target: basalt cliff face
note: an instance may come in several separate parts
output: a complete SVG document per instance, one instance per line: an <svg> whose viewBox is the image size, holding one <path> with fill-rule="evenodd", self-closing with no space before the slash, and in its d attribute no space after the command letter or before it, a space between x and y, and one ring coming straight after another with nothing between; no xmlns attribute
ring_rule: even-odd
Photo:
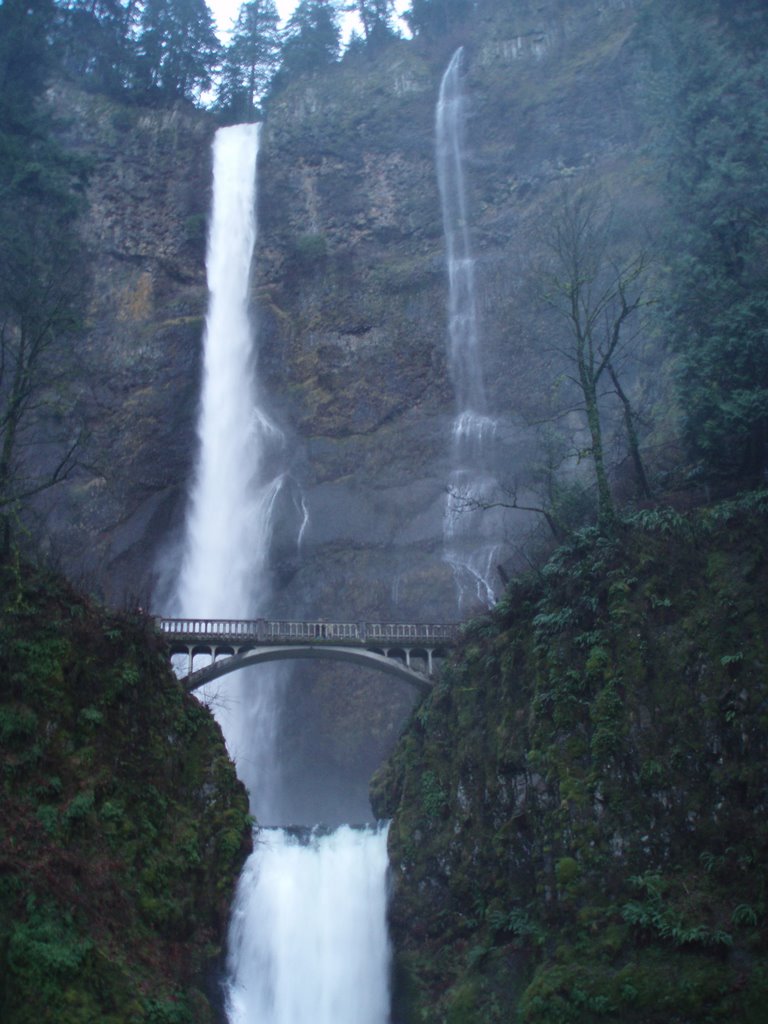
<svg viewBox="0 0 768 1024"><path fill-rule="evenodd" d="M440 79L451 52L425 54L404 41L372 61L350 58L331 76L294 85L271 104L265 130L261 193L262 236L257 284L264 371L283 404L279 411L297 435L295 476L306 493L310 516L297 580L298 592L321 595L317 582L353 613L427 619L456 613L451 573L441 562L443 510L451 456L450 433L456 403L446 361L447 333L445 247L435 164L435 107ZM640 133L633 68L636 11L630 6L556 4L525 7L479 21L466 41L464 86L468 105L466 175L477 284L483 370L491 414L500 421L496 468L506 485L527 478L534 455L537 423L551 410L551 389L561 371L537 296L536 268L547 217L569 183L594 181L611 193L626 219L650 203L634 153ZM510 517L510 536L521 535L520 525Z"/></svg>
<svg viewBox="0 0 768 1024"><path fill-rule="evenodd" d="M271 100L263 130L259 178L259 241L253 279L254 313L259 335L259 376L272 414L289 436L286 475L273 550L275 615L320 615L335 619L452 620L458 613L451 571L443 560L443 527L455 400L446 358L447 274L435 158L435 107L441 76L456 46L464 45L463 80L467 103L465 164L485 381L490 412L498 423L494 469L503 485L526 492L541 463L541 426L554 408L565 370L540 294L545 228L573 185L594 185L615 207L616 236L627 250L643 245L657 205L652 174L638 153L642 137L643 4L559 2L485 5L463 35L431 49L400 40L374 56L351 55L327 73L295 81ZM82 236L93 272L83 347L82 401L91 432L79 475L46 497L47 532L59 560L114 602L137 598L161 610L166 579L173 577L187 486L194 458L200 341L205 307L204 244L213 125L208 115L188 110L158 112L116 107L92 96L59 92L69 144L93 160ZM412 699L406 688L382 688L379 678L326 671L299 678L302 710L285 714L286 741L297 740L299 771L364 778L392 743ZM510 560L537 517L511 511L499 560ZM307 738L307 715L316 725Z"/></svg>
<svg viewBox="0 0 768 1024"><path fill-rule="evenodd" d="M146 601L158 543L170 529L183 495L193 453L201 335L206 303L204 252L210 173L209 143L214 129L206 117L193 111L141 111L60 85L49 94L58 113L64 142L86 159L89 168L86 211L82 221L83 258L88 262L89 287L79 348L79 410L86 432L77 476L44 496L43 513L52 554L74 575L118 605L128 599Z"/></svg>

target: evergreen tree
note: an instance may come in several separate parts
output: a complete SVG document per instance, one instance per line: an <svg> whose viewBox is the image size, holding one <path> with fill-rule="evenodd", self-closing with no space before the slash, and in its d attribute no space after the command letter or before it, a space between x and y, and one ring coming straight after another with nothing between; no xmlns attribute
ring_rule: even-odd
<svg viewBox="0 0 768 1024"><path fill-rule="evenodd" d="M663 142L672 224L669 324L672 343L679 356L680 387L686 437L690 453L708 477L757 477L768 468L768 176L768 104L764 87L768 77L768 12L748 0L729 6L724 16L718 2L707 2L705 11L692 12L680 1L658 13L663 29L661 60L663 83L663 122L670 129ZM711 31L702 30L702 14L711 18Z"/></svg>
<svg viewBox="0 0 768 1024"><path fill-rule="evenodd" d="M468 19L475 7L475 0L412 0L410 9L404 14L405 20L414 35L426 37L437 37L446 34L454 28L464 23Z"/></svg>
<svg viewBox="0 0 768 1024"><path fill-rule="evenodd" d="M129 87L135 74L136 52L136 33L140 11L139 0L66 0L58 5L59 15L55 40L62 68L89 87L117 94Z"/></svg>
<svg viewBox="0 0 768 1024"><path fill-rule="evenodd" d="M334 0L300 0L288 23L282 49L281 78L308 71L316 70L331 64L338 59L340 44L340 31L338 21L338 9Z"/></svg>
<svg viewBox="0 0 768 1024"><path fill-rule="evenodd" d="M357 12L363 28L364 39L367 46L377 46L395 34L392 27L392 20L394 13L394 0L352 0L347 10Z"/></svg>
<svg viewBox="0 0 768 1024"><path fill-rule="evenodd" d="M27 136L35 132L39 114L36 104L53 66L49 38L54 25L55 11L53 0L5 0L0 6L0 130L5 138L18 133ZM0 164L0 173L8 167L4 159Z"/></svg>
<svg viewBox="0 0 768 1024"><path fill-rule="evenodd" d="M241 6L225 56L219 88L217 105L234 122L253 120L259 98L266 92L278 67L280 51L279 18L274 0L250 0Z"/></svg>
<svg viewBox="0 0 768 1024"><path fill-rule="evenodd" d="M78 167L55 143L51 117L41 97L54 66L52 47L55 11L48 0L6 0L0 8L0 267L0 518L2 547L8 544L8 511L70 471L78 441L67 416L60 418L69 333L76 321L83 289L81 278L82 255L74 227L78 207ZM41 436L45 441L48 459L29 459L30 444L39 452ZM50 413L44 432L40 423Z"/></svg>
<svg viewBox="0 0 768 1024"><path fill-rule="evenodd" d="M220 60L221 48L214 30L213 18L205 0L147 0L141 16L141 34L139 40L139 79L145 90L158 92L169 98L191 99L211 85L213 72Z"/></svg>

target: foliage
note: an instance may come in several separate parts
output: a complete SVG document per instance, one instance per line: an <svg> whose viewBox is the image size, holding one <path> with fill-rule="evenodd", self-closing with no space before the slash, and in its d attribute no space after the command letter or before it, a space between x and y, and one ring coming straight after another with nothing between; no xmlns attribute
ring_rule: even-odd
<svg viewBox="0 0 768 1024"><path fill-rule="evenodd" d="M540 571L515 580L494 612L466 626L462 651L421 709L371 788L377 814L394 814L390 835L395 891L392 916L404 1019L448 1020L462 1005L471 1019L582 1024L618 1019L629 1024L760 1022L768 989L768 834L761 803L768 780L768 688L763 670L768 648L762 624L768 611L768 505L765 492L752 492L687 516L669 509L641 510L618 521L611 537L587 528L560 547Z"/></svg>
<svg viewBox="0 0 768 1024"><path fill-rule="evenodd" d="M225 753L220 731L206 711L181 690L166 665L149 622L140 615L111 616L83 601L60 580L43 572L3 565L0 571L0 864L0 1018L9 1024L77 1024L97 1020L112 1024L214 1020L203 991L204 977L219 949L235 879L248 847L250 831L246 796Z"/></svg>
<svg viewBox="0 0 768 1024"><path fill-rule="evenodd" d="M282 47L281 64L278 80L281 85L286 79L304 72L317 71L335 62L338 56L340 44L340 31L338 21L338 8L334 0L300 0L287 24Z"/></svg>
<svg viewBox="0 0 768 1024"><path fill-rule="evenodd" d="M0 246L0 282L0 511L6 524L2 541L7 547L7 518L13 507L70 472L80 436L68 387L73 361L69 343L78 322L83 284L81 250L75 231L75 217L80 206L81 167L54 142L55 126L42 101L42 93L54 61L49 41L54 15L52 4L40 2L29 4L11 0L0 7ZM36 468L30 469L25 455L31 446L40 447L43 434L50 457L36 460Z"/></svg>
<svg viewBox="0 0 768 1024"><path fill-rule="evenodd" d="M145 0L140 21L141 29L137 47L136 72L138 83L149 92L156 92L166 98L191 99L212 85L212 74L220 59L220 45L215 34L212 14L204 0Z"/></svg>
<svg viewBox="0 0 768 1024"><path fill-rule="evenodd" d="M381 45L394 35L392 24L392 20L394 13L394 0L351 0L349 9L356 11L363 27L363 37L368 47L377 47Z"/></svg>
<svg viewBox="0 0 768 1024"><path fill-rule="evenodd" d="M709 0L694 11L684 2L664 4L654 48L659 153L667 180L672 227L669 243L670 274L666 308L669 336L679 359L679 384L688 448L701 473L710 478L742 478L763 473L768 457L768 186L763 170L768 158L768 106L766 99L768 16L764 6L748 2L728 6ZM707 19L709 31L702 30L702 19Z"/></svg>
<svg viewBox="0 0 768 1024"><path fill-rule="evenodd" d="M279 64L280 40L278 29L279 18L274 0L250 0L241 6L224 59L217 94L217 106L235 123L253 120L259 99L267 92Z"/></svg>
<svg viewBox="0 0 768 1024"><path fill-rule="evenodd" d="M448 34L451 30L467 21L471 15L476 5L476 0L413 0L404 17L413 34L427 38L433 38Z"/></svg>
<svg viewBox="0 0 768 1024"><path fill-rule="evenodd" d="M142 4L115 0L63 0L57 4L57 15L54 38L58 64L63 71L87 87L118 96L133 84L136 71L136 41Z"/></svg>

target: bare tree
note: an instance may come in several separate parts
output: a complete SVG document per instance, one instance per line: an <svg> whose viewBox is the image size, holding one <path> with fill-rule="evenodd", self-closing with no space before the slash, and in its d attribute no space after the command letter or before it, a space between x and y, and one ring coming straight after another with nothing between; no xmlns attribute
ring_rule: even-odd
<svg viewBox="0 0 768 1024"><path fill-rule="evenodd" d="M20 301L6 306L0 321L0 525L2 532L0 547L6 551L10 540L10 513L37 494L66 478L74 468L83 433L73 418L71 405L63 398L68 380L67 347L68 334L75 325L71 292L66 267L46 279L36 278L37 290Z"/></svg>
<svg viewBox="0 0 768 1024"><path fill-rule="evenodd" d="M578 453L564 431L558 428L551 416L536 425L536 440L532 453L520 475L512 479L500 479L494 492L481 498L457 487L449 487L448 492L454 507L460 512L487 511L498 509L535 514L546 526L550 537L558 543L563 542L571 532L590 518L594 508L592 490L572 468Z"/></svg>
<svg viewBox="0 0 768 1024"><path fill-rule="evenodd" d="M609 527L615 519L615 508L607 473L600 405L600 390L605 380L610 380L623 407L630 451L641 490L648 491L631 404L618 376L617 361L628 341L628 321L646 304L643 288L649 260L644 252L624 259L615 259L610 250L612 216L593 193L583 191L566 195L545 239L549 255L549 265L545 273L544 300L565 324L567 340L554 347L572 366L568 376L579 388L590 437L589 455L593 461L598 497L598 520L603 527Z"/></svg>
<svg viewBox="0 0 768 1024"><path fill-rule="evenodd" d="M78 311L82 308L86 262L75 226L82 207L87 169L85 162L69 153L57 142L58 128L43 91L56 63L51 45L56 13L51 4L0 4L0 98L0 350L0 546L8 548L12 515L21 504L70 473L80 435L72 421L72 407L63 401Z"/></svg>

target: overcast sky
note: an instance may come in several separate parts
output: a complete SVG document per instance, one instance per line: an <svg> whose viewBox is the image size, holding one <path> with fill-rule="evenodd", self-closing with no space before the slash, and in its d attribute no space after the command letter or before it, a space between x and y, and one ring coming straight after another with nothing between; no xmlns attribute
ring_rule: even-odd
<svg viewBox="0 0 768 1024"><path fill-rule="evenodd" d="M226 35L238 13L242 0L207 0L217 22L218 35L226 42ZM276 0L276 5L279 13L284 22L289 18L299 0ZM351 15L345 16L346 23L343 27L346 38L358 21ZM409 6L409 0L397 0L395 7L400 11Z"/></svg>
<svg viewBox="0 0 768 1024"><path fill-rule="evenodd" d="M209 6L213 13L217 23L217 28L220 38L224 38L231 26L239 11L241 0L208 0ZM284 21L288 18L299 0L275 0L278 12Z"/></svg>

